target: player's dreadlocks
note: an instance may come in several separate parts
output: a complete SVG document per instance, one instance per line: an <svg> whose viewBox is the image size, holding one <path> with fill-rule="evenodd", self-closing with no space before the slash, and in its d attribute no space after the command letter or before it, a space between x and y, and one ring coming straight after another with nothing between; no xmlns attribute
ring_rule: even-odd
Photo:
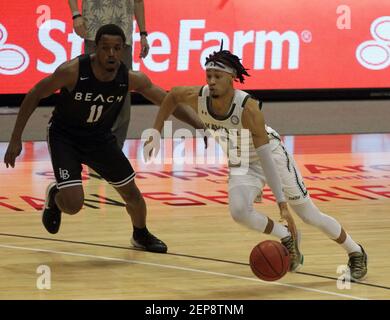
<svg viewBox="0 0 390 320"><path fill-rule="evenodd" d="M241 59L227 50L222 50L223 46L223 41L221 41L221 44L220 51L216 52L215 51L206 58L206 62L205 65L206 65L210 62L215 62L218 66L218 62L225 64L230 67L234 69L236 72L236 77L239 79L240 83L244 83L245 79L244 80L244 75L247 76L251 76L246 71L250 69L247 69L242 65L240 61Z"/></svg>

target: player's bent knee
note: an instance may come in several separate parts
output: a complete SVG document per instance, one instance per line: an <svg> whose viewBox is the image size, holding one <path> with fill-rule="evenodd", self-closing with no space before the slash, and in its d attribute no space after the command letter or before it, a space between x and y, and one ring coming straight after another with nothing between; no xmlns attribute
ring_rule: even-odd
<svg viewBox="0 0 390 320"><path fill-rule="evenodd" d="M83 206L83 202L79 202L79 201L75 203L70 203L64 208L64 212L71 215L77 214L81 210Z"/></svg>
<svg viewBox="0 0 390 320"><path fill-rule="evenodd" d="M230 213L234 221L241 224L245 224L247 219L248 211L249 213L248 207L247 205L239 202L233 202L235 203L230 203L229 206Z"/></svg>
<svg viewBox="0 0 390 320"><path fill-rule="evenodd" d="M64 212L72 215L76 214L82 209L84 202L84 195L83 190L81 186L76 186L74 187L64 188L60 190L60 196L59 194L60 200L60 206L63 211Z"/></svg>
<svg viewBox="0 0 390 320"><path fill-rule="evenodd" d="M72 215L77 214L82 209L84 201L82 200L84 199L78 199L76 200L70 201L66 203L63 209L65 213Z"/></svg>

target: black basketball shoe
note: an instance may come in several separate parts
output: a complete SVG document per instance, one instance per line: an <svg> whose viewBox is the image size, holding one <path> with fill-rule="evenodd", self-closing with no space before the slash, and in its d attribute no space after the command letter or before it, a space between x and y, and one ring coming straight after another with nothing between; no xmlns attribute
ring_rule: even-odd
<svg viewBox="0 0 390 320"><path fill-rule="evenodd" d="M167 245L162 241L149 232L144 236L135 238L134 239L134 235L131 239L131 242L134 247L146 250L147 251L158 253L166 253L167 251Z"/></svg>
<svg viewBox="0 0 390 320"><path fill-rule="evenodd" d="M49 233L56 234L59 230L61 222L61 212L56 203L55 202L55 196L59 191L57 187L55 182L49 184L46 190L46 197L45 204L43 209L42 220L44 226Z"/></svg>
<svg viewBox="0 0 390 320"><path fill-rule="evenodd" d="M362 280L366 277L367 271L367 255L362 246L360 245L359 245L361 249L362 252L353 252L349 254L349 256L348 267L349 267L352 279L357 280Z"/></svg>

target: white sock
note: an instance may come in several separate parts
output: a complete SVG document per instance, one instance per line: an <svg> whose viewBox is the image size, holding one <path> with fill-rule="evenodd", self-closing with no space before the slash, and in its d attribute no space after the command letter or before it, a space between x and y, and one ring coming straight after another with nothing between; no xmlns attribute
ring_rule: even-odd
<svg viewBox="0 0 390 320"><path fill-rule="evenodd" d="M272 231L271 234L272 235L279 238L280 239L284 238L291 235L288 229L283 225L279 223L275 223Z"/></svg>
<svg viewBox="0 0 390 320"><path fill-rule="evenodd" d="M341 244L340 245L346 250L348 254L354 252L362 252L361 247L351 238L349 234L346 234L347 236L345 241Z"/></svg>

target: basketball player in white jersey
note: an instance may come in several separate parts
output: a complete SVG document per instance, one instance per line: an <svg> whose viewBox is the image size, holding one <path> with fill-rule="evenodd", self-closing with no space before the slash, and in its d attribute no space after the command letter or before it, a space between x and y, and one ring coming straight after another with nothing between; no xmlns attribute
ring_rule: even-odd
<svg viewBox="0 0 390 320"><path fill-rule="evenodd" d="M244 77L249 75L237 56L221 48L220 52L215 52L206 59L206 71L207 85L202 87L198 86L174 87L165 98L156 119L154 128L161 132L164 122L180 103L190 105L198 114L208 129L238 130L249 129L249 168L236 167L229 165L229 208L232 216L235 221L245 226L263 233L270 234L280 239L282 243L289 250L291 259L290 271L296 271L302 263L303 257L300 252L295 237L291 236L294 231L256 211L253 206L254 200L264 187L265 183L269 185L279 206L282 218L288 218L289 225L294 225L287 208L287 201L302 221L318 228L330 238L342 246L350 256L348 262L352 279L362 280L367 272L367 256L362 247L352 240L339 223L333 218L321 212L311 200L303 182L302 177L293 158L286 150L277 132L265 124L261 109L261 103L243 91L235 89L233 83L238 80L243 83ZM152 139L145 144L145 156L149 157L153 151L153 145L157 150L159 141L154 141L148 146Z"/></svg>

